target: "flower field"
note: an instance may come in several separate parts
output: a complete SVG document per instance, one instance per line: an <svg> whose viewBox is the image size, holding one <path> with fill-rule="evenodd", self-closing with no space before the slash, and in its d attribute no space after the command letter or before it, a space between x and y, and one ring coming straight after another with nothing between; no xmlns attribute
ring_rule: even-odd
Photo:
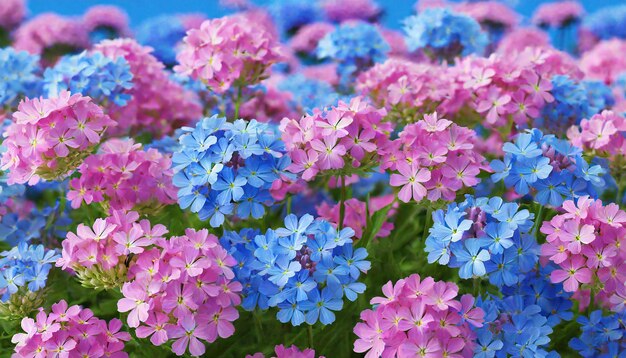
<svg viewBox="0 0 626 358"><path fill-rule="evenodd" d="M419 0L398 30L383 26L383 0L274 0L258 4L245 0L220 0L226 15L215 19L199 13L161 15L132 25L124 8L97 4L76 18L53 13L30 14L25 0L0 0L0 358L199 357L293 358L462 357L626 357L626 4L617 4L590 13L577 1L542 2L529 17L502 1Z"/></svg>

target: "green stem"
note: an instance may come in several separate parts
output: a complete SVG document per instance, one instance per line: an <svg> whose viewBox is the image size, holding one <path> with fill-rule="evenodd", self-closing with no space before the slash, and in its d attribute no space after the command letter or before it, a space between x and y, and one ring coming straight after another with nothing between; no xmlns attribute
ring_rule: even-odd
<svg viewBox="0 0 626 358"><path fill-rule="evenodd" d="M253 312L253 316L255 323L255 332L257 340L257 343L261 343L263 340L262 335L263 329L261 321L256 309Z"/></svg>
<svg viewBox="0 0 626 358"><path fill-rule="evenodd" d="M539 210L537 214L532 232L532 234L536 239L538 231L542 224L543 219L545 215L544 208L544 206L540 204Z"/></svg>
<svg viewBox="0 0 626 358"><path fill-rule="evenodd" d="M425 240L427 236L428 230L429 228L432 215L432 207L429 205L427 208L426 215L424 221L424 225L422 234L422 238Z"/></svg>
<svg viewBox="0 0 626 358"><path fill-rule="evenodd" d="M237 90L237 96L234 105L234 111L235 109L234 116L234 120L239 119L239 113L241 104L242 96L242 88L240 85Z"/></svg>
<svg viewBox="0 0 626 358"><path fill-rule="evenodd" d="M480 278L474 278L473 281L473 292L475 297L479 297L481 294L481 285Z"/></svg>
<svg viewBox="0 0 626 358"><path fill-rule="evenodd" d="M309 348L314 349L313 331L312 326L307 324L308 339L309 343Z"/></svg>
<svg viewBox="0 0 626 358"><path fill-rule="evenodd" d="M621 171L619 171L619 172L616 183L618 188L617 191L616 195L615 202L617 205L621 205L621 200L623 196L624 192L624 186L622 183L622 178Z"/></svg>
<svg viewBox="0 0 626 358"><path fill-rule="evenodd" d="M287 215L291 214L292 198L292 196L288 194L287 198L286 209Z"/></svg>
<svg viewBox="0 0 626 358"><path fill-rule="evenodd" d="M345 210L346 193L345 176L341 175L341 187L340 198L339 219L338 226L339 230L343 229L344 224Z"/></svg>

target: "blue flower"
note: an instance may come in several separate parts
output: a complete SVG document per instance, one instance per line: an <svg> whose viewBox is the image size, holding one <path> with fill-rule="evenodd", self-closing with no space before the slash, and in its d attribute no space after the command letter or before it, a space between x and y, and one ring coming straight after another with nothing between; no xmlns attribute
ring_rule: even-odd
<svg viewBox="0 0 626 358"><path fill-rule="evenodd" d="M430 230L429 228L430 235L444 242L455 242L460 240L465 232L471 228L472 220L462 219L465 213L457 211L448 211L443 217L442 221L439 216L443 213L443 211L439 211L433 215L438 217L434 221L434 225Z"/></svg>
<svg viewBox="0 0 626 358"><path fill-rule="evenodd" d="M454 263L460 267L459 273L459 277L466 279L476 276L482 276L486 274L486 271L484 263L490 259L489 251L484 249L480 239L466 239L461 246L461 244L451 246L455 258Z"/></svg>
<svg viewBox="0 0 626 358"><path fill-rule="evenodd" d="M466 15L454 12L447 8L428 8L416 15L408 18L404 21L404 27L406 43L410 51L421 49L432 52L437 58L450 60L458 56L465 56L474 53L482 53L488 42L487 36L481 29L480 25L472 18Z"/></svg>
<svg viewBox="0 0 626 358"><path fill-rule="evenodd" d="M172 66L176 64L176 52L177 44L182 40L186 33L186 29L178 16L167 15L163 15L148 19L141 23L136 29L135 36L138 42L143 45L149 46L155 50L151 53L167 66Z"/></svg>
<svg viewBox="0 0 626 358"><path fill-rule="evenodd" d="M230 168L224 168L219 174L218 179L212 187L214 189L220 192L218 196L222 201L239 201L244 193L243 187L247 182L245 178L241 176L235 176L234 171Z"/></svg>
<svg viewBox="0 0 626 358"><path fill-rule="evenodd" d="M302 310L302 303L290 298L286 301L282 302L278 305L279 311L277 315L278 320L283 323L291 322L292 326L298 326L305 321L305 316Z"/></svg>
<svg viewBox="0 0 626 358"><path fill-rule="evenodd" d="M328 325L335 321L335 314L331 311L338 311L342 309L343 305L343 301L334 295L326 288L324 288L320 296L319 291L314 290L309 293L309 300L302 302L302 307L308 311L306 314L306 322L311 325L315 324L318 320L324 325Z"/></svg>

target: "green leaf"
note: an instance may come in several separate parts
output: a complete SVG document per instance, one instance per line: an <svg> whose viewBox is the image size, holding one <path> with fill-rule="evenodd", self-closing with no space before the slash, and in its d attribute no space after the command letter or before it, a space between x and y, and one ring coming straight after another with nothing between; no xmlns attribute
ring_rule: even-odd
<svg viewBox="0 0 626 358"><path fill-rule="evenodd" d="M370 221L369 210L369 199L366 203L366 210L368 217L367 225L360 240L356 243L355 247L367 247L369 243L378 233L382 227L383 224L387 218L387 216L393 205L392 203L383 208L372 215Z"/></svg>

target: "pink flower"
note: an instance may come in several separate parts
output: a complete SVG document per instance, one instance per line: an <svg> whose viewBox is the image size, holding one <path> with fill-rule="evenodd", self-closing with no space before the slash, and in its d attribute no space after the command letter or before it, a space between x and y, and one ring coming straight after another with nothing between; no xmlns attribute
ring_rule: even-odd
<svg viewBox="0 0 626 358"><path fill-rule="evenodd" d="M307 180L307 181L312 180L319 171L316 165L319 155L316 151L312 149L307 151L298 149L291 153L292 164L288 168L291 172L296 173L302 173L302 179Z"/></svg>
<svg viewBox="0 0 626 358"><path fill-rule="evenodd" d="M338 138L334 135L328 135L323 138L323 140L317 139L311 142L311 147L318 152L319 156L318 167L323 170L343 168L344 162L343 157L346 153L346 150L344 146L338 143Z"/></svg>
<svg viewBox="0 0 626 358"><path fill-rule="evenodd" d="M403 319L399 323L399 329L404 331L415 330L421 333L428 329L428 324L434 320L431 314L427 312L424 302L420 301L416 301L411 305L410 309L404 307L400 309L399 315Z"/></svg>
<svg viewBox="0 0 626 358"><path fill-rule="evenodd" d="M144 247L150 244L150 240L144 237L144 233L139 224L133 224L131 229L127 232L118 232L113 235L113 240L118 244L116 247L116 252L121 255L128 255L132 253L136 254L140 253L144 251L143 247Z"/></svg>
<svg viewBox="0 0 626 358"><path fill-rule="evenodd" d="M206 340L208 337L208 327L205 325L197 325L192 315L187 315L180 319L179 322L180 326L172 326L168 331L168 336L174 339L178 339L172 346L172 351L179 356L183 355L187 350L188 346L190 354L194 356L200 356L204 354L206 349L203 343L198 338Z"/></svg>
<svg viewBox="0 0 626 358"><path fill-rule="evenodd" d="M237 309L231 306L225 307L213 306L215 307L210 307L208 313L211 318L208 324L207 330L208 336L207 340L210 342L216 341L217 337L226 338L230 337L235 331L234 325L231 323L239 317Z"/></svg>
<svg viewBox="0 0 626 358"><path fill-rule="evenodd" d="M427 193L426 188L421 183L427 182L431 178L431 174L426 168L420 168L415 164L410 165L405 162L399 162L397 165L397 169L401 174L392 174L390 178L390 186L403 186L398 195L398 198L404 202L408 202L413 198L414 200L419 202Z"/></svg>
<svg viewBox="0 0 626 358"><path fill-rule="evenodd" d="M486 119L488 124L495 124L500 118L500 116L508 112L506 105L511 101L511 96L507 94L501 94L499 90L495 87L491 87L487 93L485 98L481 98L476 107L476 111L480 113L487 112Z"/></svg>
<svg viewBox="0 0 626 358"><path fill-rule="evenodd" d="M149 316L148 312L150 305L148 302L148 296L145 290L137 284L133 284L128 282L122 286L122 294L125 296L117 302L118 311L123 312L131 311L128 316L128 325L134 328L138 327L140 322L145 322Z"/></svg>
<svg viewBox="0 0 626 358"><path fill-rule="evenodd" d="M412 357L418 356L428 358L435 358L440 357L441 348L438 340L433 339L429 339L427 335L416 334L414 339L412 339L405 343L400 347L400 351L403 356Z"/></svg>
<svg viewBox="0 0 626 358"><path fill-rule="evenodd" d="M168 341L168 336L167 332L165 328L169 321L169 317L164 314L159 312L155 312L149 316L145 323L148 326L139 326L136 330L137 337L141 338L145 338L150 336L150 340L155 346L159 346Z"/></svg>
<svg viewBox="0 0 626 358"><path fill-rule="evenodd" d="M595 240L594 227L591 225L582 225L576 221L572 220L568 221L564 224L563 231L561 238L564 242L569 242L567 247L570 252L574 254L579 254L581 250L583 244L589 244Z"/></svg>
<svg viewBox="0 0 626 358"><path fill-rule="evenodd" d="M380 327L380 323L376 312L369 310L362 311L360 317L364 322L357 323L354 329L354 333L359 337L354 343L354 351L358 353L363 353L367 352L365 356L367 358L376 358L380 357L385 347L385 343L383 339L383 331Z"/></svg>
<svg viewBox="0 0 626 358"><path fill-rule="evenodd" d="M574 256L567 260L560 265L563 269L559 269L552 271L550 278L553 283L563 282L564 289L568 292L574 292L578 290L580 283L590 283L592 279L592 272L585 266L585 259L580 256Z"/></svg>

